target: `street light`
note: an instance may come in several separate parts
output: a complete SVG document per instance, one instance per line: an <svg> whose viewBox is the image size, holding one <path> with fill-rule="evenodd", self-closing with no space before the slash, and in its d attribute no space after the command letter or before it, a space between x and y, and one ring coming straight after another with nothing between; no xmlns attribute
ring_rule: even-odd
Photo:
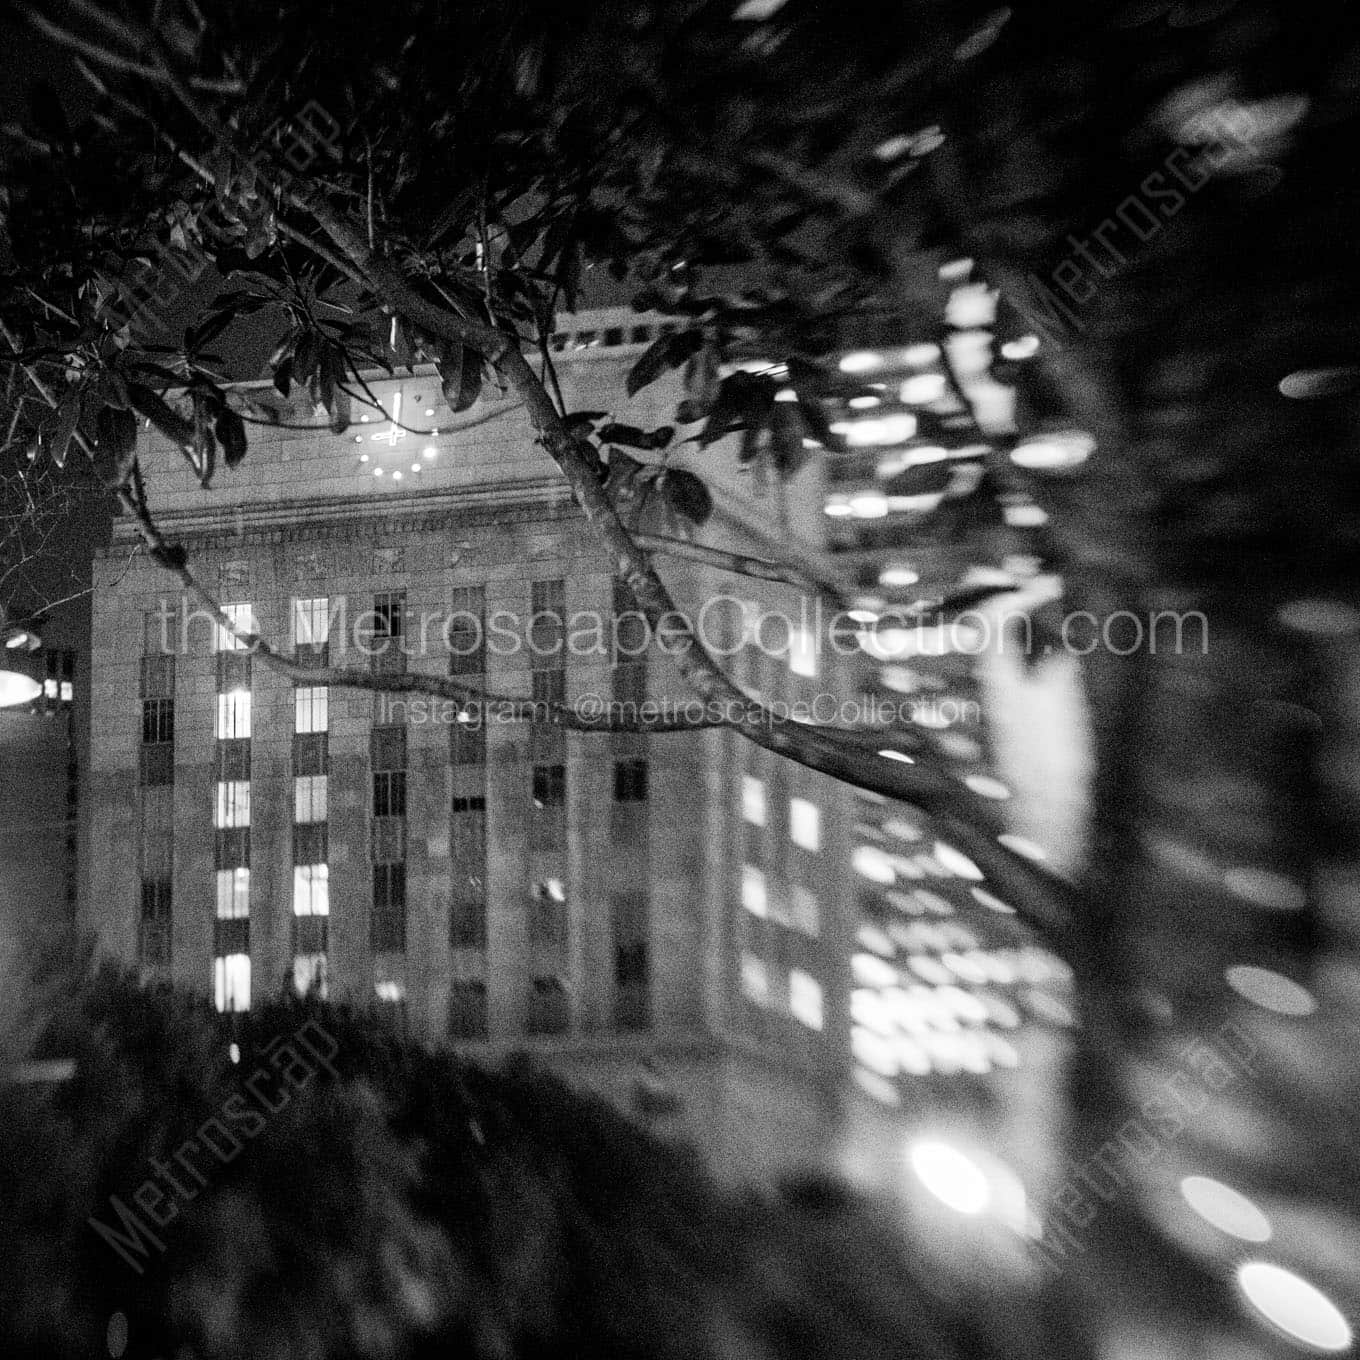
<svg viewBox="0 0 1360 1360"><path fill-rule="evenodd" d="M44 662L39 653L41 639L31 624L20 622L2 622L0 626L0 642L4 643L0 655L0 708L19 706L33 702L43 693Z"/></svg>

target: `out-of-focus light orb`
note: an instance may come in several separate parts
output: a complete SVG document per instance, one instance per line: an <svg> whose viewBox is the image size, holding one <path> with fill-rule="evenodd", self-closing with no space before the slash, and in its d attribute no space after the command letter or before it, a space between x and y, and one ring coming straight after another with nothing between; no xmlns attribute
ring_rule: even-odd
<svg viewBox="0 0 1360 1360"><path fill-rule="evenodd" d="M971 895L979 904L990 910L1003 914L1015 914L1015 908L994 895L982 889L974 887L971 891Z"/></svg>
<svg viewBox="0 0 1360 1360"><path fill-rule="evenodd" d="M374 469L373 475L378 478L383 477L383 470L380 466Z"/></svg>
<svg viewBox="0 0 1360 1360"><path fill-rule="evenodd" d="M927 889L916 889L913 894L916 900L927 912L942 916L952 914L953 910L952 904L945 898Z"/></svg>
<svg viewBox="0 0 1360 1360"><path fill-rule="evenodd" d="M932 1063L924 1047L914 1039L899 1036L895 1042L895 1054L902 1071L914 1075L924 1076L929 1074L932 1069Z"/></svg>
<svg viewBox="0 0 1360 1360"><path fill-rule="evenodd" d="M1238 867L1225 872L1223 882L1229 891L1254 905L1274 910L1295 911L1302 910L1306 905L1306 895L1302 887L1284 876L1267 870L1245 867Z"/></svg>
<svg viewBox="0 0 1360 1360"><path fill-rule="evenodd" d="M774 400L781 402L796 402L798 399L797 392L792 388L785 387L780 389L775 393Z"/></svg>
<svg viewBox="0 0 1360 1360"><path fill-rule="evenodd" d="M915 762L913 758L905 753L888 748L884 748L876 752L880 757L902 763L914 764Z"/></svg>
<svg viewBox="0 0 1360 1360"><path fill-rule="evenodd" d="M838 366L841 371L847 373L861 373L875 371L884 365L883 355L873 351L853 351L843 356L840 360Z"/></svg>
<svg viewBox="0 0 1360 1360"><path fill-rule="evenodd" d="M988 1012L988 1019L992 1024L1005 1029L1017 1029L1022 1021L1020 1015L1014 1006L1002 998L988 995L983 1000Z"/></svg>
<svg viewBox="0 0 1360 1360"><path fill-rule="evenodd" d="M1334 367L1314 370L1301 370L1290 374L1281 380L1278 386L1282 395L1293 400L1312 400L1340 394L1350 390L1360 384L1360 367Z"/></svg>
<svg viewBox="0 0 1360 1360"><path fill-rule="evenodd" d="M982 872L972 860L952 846L937 840L933 847L933 855L950 874L970 880L981 881L984 876Z"/></svg>
<svg viewBox="0 0 1360 1360"><path fill-rule="evenodd" d="M915 709L912 714L911 720L914 725L936 730L948 728L955 721L954 717L938 709L922 706Z"/></svg>
<svg viewBox="0 0 1360 1360"><path fill-rule="evenodd" d="M881 405L881 397L867 394L850 398L848 404L852 410L869 409Z"/></svg>
<svg viewBox="0 0 1360 1360"><path fill-rule="evenodd" d="M1005 800L1011 796L1009 788L1001 781L990 776L977 774L967 776L964 780L965 785L980 796L996 800Z"/></svg>
<svg viewBox="0 0 1360 1360"><path fill-rule="evenodd" d="M1037 1018L1048 1021L1063 1028L1073 1028L1077 1020L1070 1008L1058 998L1049 993L1038 988L1031 988L1024 995L1024 999L1030 1010Z"/></svg>
<svg viewBox="0 0 1360 1360"><path fill-rule="evenodd" d="M393 472L392 475L393 480L398 481L402 479L403 474L399 470Z"/></svg>
<svg viewBox="0 0 1360 1360"><path fill-rule="evenodd" d="M945 393L946 385L943 375L936 373L922 373L911 376L902 382L899 394L901 401L907 404L926 404L940 400Z"/></svg>
<svg viewBox="0 0 1360 1360"><path fill-rule="evenodd" d="M893 941L883 930L871 924L860 925L856 933L857 942L869 951L885 958L891 958L896 951Z"/></svg>
<svg viewBox="0 0 1360 1360"><path fill-rule="evenodd" d="M852 1030L851 1040L852 1054L857 1063L885 1078L895 1076L899 1069L893 1041L861 1026L854 1026Z"/></svg>
<svg viewBox="0 0 1360 1360"><path fill-rule="evenodd" d="M862 845L856 847L852 855L852 866L856 872L874 882L890 885L895 881L896 875L889 857L885 852L874 846Z"/></svg>
<svg viewBox="0 0 1360 1360"><path fill-rule="evenodd" d="M906 347L902 353L902 359L905 364L914 367L924 367L937 361L941 355L941 351L938 345L930 342L922 342Z"/></svg>
<svg viewBox="0 0 1360 1360"><path fill-rule="evenodd" d="M1293 1339L1323 1352L1339 1352L1351 1346L1353 1333L1350 1325L1335 1304L1317 1288L1296 1274L1272 1263L1261 1261L1249 1261L1239 1266L1236 1275L1238 1286L1248 1303L1273 1325Z"/></svg>
<svg viewBox="0 0 1360 1360"><path fill-rule="evenodd" d="M1019 504L1003 506L1003 519L1008 526L1019 528L1031 528L1040 527L1048 523L1049 516L1041 507L1031 504Z"/></svg>
<svg viewBox="0 0 1360 1360"><path fill-rule="evenodd" d="M1020 1056L1015 1046L1008 1040L994 1033L984 1032L978 1036L991 1062L998 1067L1013 1069L1019 1066Z"/></svg>
<svg viewBox="0 0 1360 1360"><path fill-rule="evenodd" d="M917 421L915 416L909 413L894 413L889 415L858 420L854 422L839 421L832 424L831 428L833 432L844 436L847 444L852 447L866 447L900 443L913 437L917 430Z"/></svg>
<svg viewBox="0 0 1360 1360"><path fill-rule="evenodd" d="M412 463L410 470L413 473L419 473L422 469L422 465L418 462Z"/></svg>
<svg viewBox="0 0 1360 1360"><path fill-rule="evenodd" d="M881 1103L894 1106L900 1104L900 1096L891 1082L875 1073L857 1066L854 1070L854 1078L857 1084L872 1097Z"/></svg>
<svg viewBox="0 0 1360 1360"><path fill-rule="evenodd" d="M861 493L852 497L849 502L850 511L856 518L873 519L886 517L888 511L888 498L880 493Z"/></svg>
<svg viewBox="0 0 1360 1360"><path fill-rule="evenodd" d="M1274 971L1251 965L1233 965L1225 970L1225 979L1233 990L1252 1003L1278 1014L1299 1017L1311 1014L1317 1009L1317 1002L1309 991L1294 981Z"/></svg>
<svg viewBox="0 0 1360 1360"><path fill-rule="evenodd" d="M425 408L424 413L426 417L432 417L435 413L434 408Z"/></svg>
<svg viewBox="0 0 1360 1360"><path fill-rule="evenodd" d="M1055 470L1071 468L1079 465L1088 459L1095 448L1095 441L1087 432L1073 430L1051 433L1025 440L1016 446L1010 454L1011 460L1018 466L1031 470Z"/></svg>
<svg viewBox="0 0 1360 1360"><path fill-rule="evenodd" d="M879 583L886 587L906 587L918 583L920 579L918 572L908 566L894 565L883 569L879 575Z"/></svg>
<svg viewBox="0 0 1360 1360"><path fill-rule="evenodd" d="M42 694L42 686L36 679L18 672L0 669L0 708L20 705L31 702Z"/></svg>
<svg viewBox="0 0 1360 1360"><path fill-rule="evenodd" d="M854 622L865 624L872 624L878 621L879 615L875 610L864 608L856 608L847 612L846 617Z"/></svg>
<svg viewBox="0 0 1360 1360"><path fill-rule="evenodd" d="M234 1064L239 1064L240 1058L240 1050L237 1043L230 1043L228 1052L229 1060Z"/></svg>
<svg viewBox="0 0 1360 1360"><path fill-rule="evenodd" d="M966 278L972 270L974 263L973 259L966 257L947 262L939 268L938 274L941 280L948 282L956 282Z"/></svg>
<svg viewBox="0 0 1360 1360"><path fill-rule="evenodd" d="M1188 1176L1181 1180L1180 1191L1189 1206L1202 1218L1221 1231L1245 1241L1263 1243L1272 1237L1272 1229L1268 1217L1245 1196L1218 1181L1202 1176Z"/></svg>
<svg viewBox="0 0 1360 1360"><path fill-rule="evenodd" d="M923 1140L913 1144L909 1151L909 1161L913 1171L927 1191L957 1213L974 1217L984 1212L991 1203L992 1193L988 1178L980 1166L963 1151L943 1141Z"/></svg>
<svg viewBox="0 0 1360 1360"><path fill-rule="evenodd" d="M1028 359L1038 352L1040 345L1039 338L1031 333L1006 342L1002 345L1000 351L1002 357L1008 360L1017 361Z"/></svg>
<svg viewBox="0 0 1360 1360"><path fill-rule="evenodd" d="M360 455L359 460L362 463L366 463L370 461L370 456L366 453Z"/></svg>
<svg viewBox="0 0 1360 1360"><path fill-rule="evenodd" d="M1276 616L1281 624L1296 631L1322 636L1342 637L1360 631L1360 611L1343 601L1321 598L1306 598L1288 602L1279 609Z"/></svg>
<svg viewBox="0 0 1360 1360"><path fill-rule="evenodd" d="M426 447L422 450L422 457L428 460L432 460L436 457L437 453L436 447L431 445Z"/></svg>
<svg viewBox="0 0 1360 1360"><path fill-rule="evenodd" d="M875 157L884 161L898 159L912 149L913 143L913 138L905 134L898 134L887 139L879 144L874 150Z"/></svg>
<svg viewBox="0 0 1360 1360"><path fill-rule="evenodd" d="M1045 850L1032 841L1020 836L1008 833L1003 833L997 837L998 842L1016 854L1037 862L1045 861L1048 857Z"/></svg>
<svg viewBox="0 0 1360 1360"><path fill-rule="evenodd" d="M961 285L953 291L946 304L946 319L950 325L959 329L989 326L994 321L996 297L983 283Z"/></svg>

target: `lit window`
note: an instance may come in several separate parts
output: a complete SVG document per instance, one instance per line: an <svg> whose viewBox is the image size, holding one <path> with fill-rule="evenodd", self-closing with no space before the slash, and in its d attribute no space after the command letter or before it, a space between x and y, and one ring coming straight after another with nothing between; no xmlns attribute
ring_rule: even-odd
<svg viewBox="0 0 1360 1360"><path fill-rule="evenodd" d="M255 632L250 603L228 603L221 606L222 612L237 629L250 633ZM220 623L215 625L215 651L245 651L245 644Z"/></svg>
<svg viewBox="0 0 1360 1360"><path fill-rule="evenodd" d="M218 919L237 919L249 917L249 883L250 869L243 867L233 869L223 869L216 872L216 914Z"/></svg>
<svg viewBox="0 0 1360 1360"><path fill-rule="evenodd" d="M296 916L329 916L328 865L322 864L295 866L294 871L293 910Z"/></svg>
<svg viewBox="0 0 1360 1360"><path fill-rule="evenodd" d="M816 640L812 634L803 629L793 629L789 641L788 663L791 672L796 675L813 678L818 675L818 664Z"/></svg>
<svg viewBox="0 0 1360 1360"><path fill-rule="evenodd" d="M322 822L327 819L327 803L328 783L326 774L295 777L295 823L306 824Z"/></svg>
<svg viewBox="0 0 1360 1360"><path fill-rule="evenodd" d="M819 932L819 902L813 891L804 885L793 885L791 892L791 903L790 924L796 929L815 938Z"/></svg>
<svg viewBox="0 0 1360 1360"><path fill-rule="evenodd" d="M306 645L319 646L327 643L329 636L329 601L327 597L294 599L292 642L294 646Z"/></svg>
<svg viewBox="0 0 1360 1360"><path fill-rule="evenodd" d="M763 917L768 914L768 899L765 876L761 870L749 865L744 865L742 871L742 881L741 890L743 906L755 915Z"/></svg>
<svg viewBox="0 0 1360 1360"><path fill-rule="evenodd" d="M224 740L249 738L251 734L251 692L242 688L217 695L217 739Z"/></svg>
<svg viewBox="0 0 1360 1360"><path fill-rule="evenodd" d="M217 800L215 826L222 829L248 827L250 823L250 782L246 780L220 781L217 786Z"/></svg>
<svg viewBox="0 0 1360 1360"><path fill-rule="evenodd" d="M300 734L323 732L328 731L328 687L302 687L295 690L295 730Z"/></svg>
<svg viewBox="0 0 1360 1360"><path fill-rule="evenodd" d="M251 964L249 955L244 953L217 957L214 962L214 989L216 1009L220 1012L240 1012L249 1010L250 1000Z"/></svg>
<svg viewBox="0 0 1360 1360"><path fill-rule="evenodd" d="M817 852L820 848L820 811L816 805L805 799L795 797L790 800L789 809L789 835L794 844L810 851Z"/></svg>
<svg viewBox="0 0 1360 1360"><path fill-rule="evenodd" d="M821 986L812 976L800 970L794 969L789 973L789 1008L794 1017L809 1028L820 1031L823 1026L823 994Z"/></svg>
<svg viewBox="0 0 1360 1360"><path fill-rule="evenodd" d="M753 954L743 952L741 959L741 988L744 995L755 1004L761 1006L768 1005L770 998L770 984L768 968L764 962Z"/></svg>
<svg viewBox="0 0 1360 1360"><path fill-rule="evenodd" d="M300 995L307 995L314 992L325 1000L328 990L328 975L327 956L323 953L294 956L293 965L293 983L295 991Z"/></svg>
<svg viewBox="0 0 1360 1360"><path fill-rule="evenodd" d="M767 818L765 788L760 780L750 775L744 775L742 783L742 804L743 816L746 821L757 826L764 826Z"/></svg>

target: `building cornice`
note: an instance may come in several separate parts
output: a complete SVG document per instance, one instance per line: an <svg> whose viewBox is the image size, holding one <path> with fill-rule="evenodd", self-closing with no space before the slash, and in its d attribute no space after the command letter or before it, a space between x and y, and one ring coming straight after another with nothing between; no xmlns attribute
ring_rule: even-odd
<svg viewBox="0 0 1360 1360"><path fill-rule="evenodd" d="M169 538L283 538L287 539L372 537L423 530L571 518L577 515L568 485L557 477L489 486L438 489L366 502L351 495L306 497L266 504L188 511L152 512L159 527ZM137 540L137 531L129 519L117 519L113 524L112 547L124 547Z"/></svg>

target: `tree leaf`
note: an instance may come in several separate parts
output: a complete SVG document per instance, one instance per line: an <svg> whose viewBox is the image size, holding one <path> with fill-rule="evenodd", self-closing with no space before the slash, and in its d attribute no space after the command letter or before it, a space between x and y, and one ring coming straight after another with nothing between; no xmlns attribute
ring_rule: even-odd
<svg viewBox="0 0 1360 1360"><path fill-rule="evenodd" d="M599 438L605 442L649 451L665 448L670 442L674 434L674 426L664 426L649 432L632 426L611 423L602 426L598 432Z"/></svg>
<svg viewBox="0 0 1360 1360"><path fill-rule="evenodd" d="M196 445L195 424L175 411L157 394L143 384L134 383L128 385L129 397L135 411L146 419L182 451L197 475L202 476L200 452Z"/></svg>
<svg viewBox="0 0 1360 1360"><path fill-rule="evenodd" d="M333 390L330 411L330 430L336 434L344 434L350 425L352 416L352 404L350 394L342 388L337 386Z"/></svg>
<svg viewBox="0 0 1360 1360"><path fill-rule="evenodd" d="M133 412L106 405L99 412L96 423L97 436L94 451L94 461L97 472L107 484L117 486L123 484L131 473L136 454L137 418Z"/></svg>
<svg viewBox="0 0 1360 1360"><path fill-rule="evenodd" d="M739 429L760 430L768 420L775 390L773 382L767 378L740 371L722 380L718 396L708 421L699 437L700 447L704 447Z"/></svg>
<svg viewBox="0 0 1360 1360"><path fill-rule="evenodd" d="M795 402L773 402L770 422L771 448L776 469L780 475L786 478L795 474L807 462L808 453L803 444L806 428L801 411Z"/></svg>
<svg viewBox="0 0 1360 1360"><path fill-rule="evenodd" d="M456 409L461 387L463 366L463 349L461 345L445 344L436 365L436 369L439 375L443 397L451 409Z"/></svg>
<svg viewBox="0 0 1360 1360"><path fill-rule="evenodd" d="M703 481L693 473L685 469L672 468L665 471L661 486L667 502L677 514L697 526L703 525L711 514L713 507L712 495Z"/></svg>
<svg viewBox="0 0 1360 1360"><path fill-rule="evenodd" d="M233 468L240 464L246 455L248 445L245 424L241 416L234 411L225 408L218 413L214 428L216 436L222 448L225 462L228 468Z"/></svg>
<svg viewBox="0 0 1360 1360"><path fill-rule="evenodd" d="M641 389L657 379L666 369L680 366L704 344L704 338L700 331L690 330L663 336L650 344L633 366L627 377L626 388L629 397L635 396Z"/></svg>
<svg viewBox="0 0 1360 1360"><path fill-rule="evenodd" d="M70 443L79 422L81 411L81 396L78 389L73 386L68 388L44 433L44 442L55 465L59 468L64 468Z"/></svg>
<svg viewBox="0 0 1360 1360"><path fill-rule="evenodd" d="M481 355L465 347L462 354L459 386L450 408L457 414L472 407L480 396L482 381L482 360Z"/></svg>

